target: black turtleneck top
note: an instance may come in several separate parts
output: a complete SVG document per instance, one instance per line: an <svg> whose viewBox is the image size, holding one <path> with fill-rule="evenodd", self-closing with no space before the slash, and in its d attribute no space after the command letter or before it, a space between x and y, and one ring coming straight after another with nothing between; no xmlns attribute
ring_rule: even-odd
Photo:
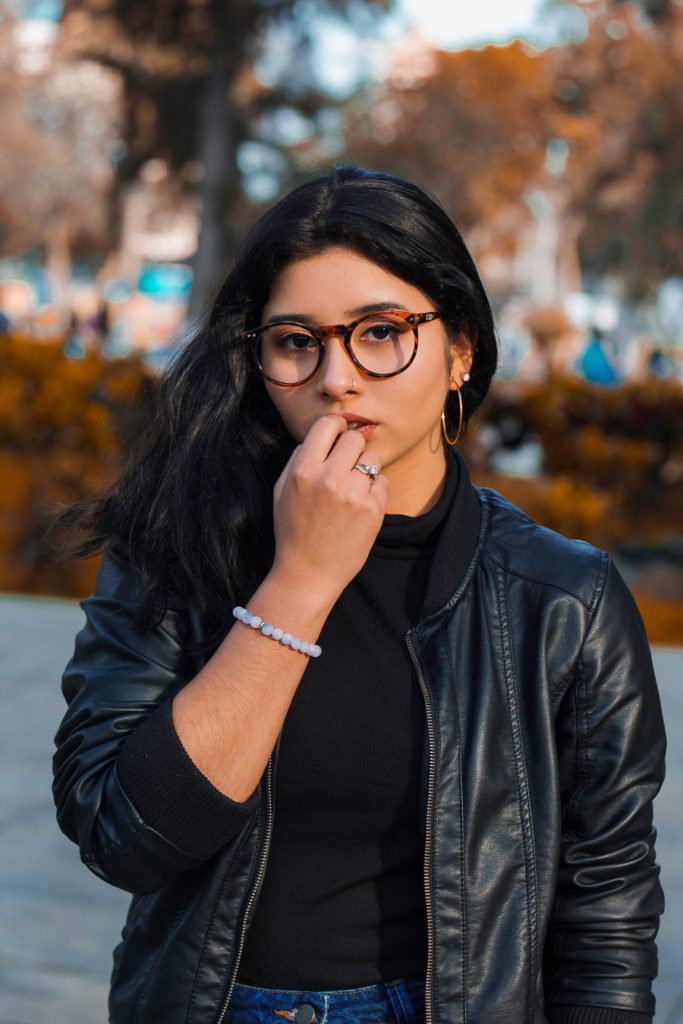
<svg viewBox="0 0 683 1024"><path fill-rule="evenodd" d="M408 628L445 603L457 587L474 552L479 530L479 503L461 456L450 450L443 492L431 509L417 517L387 514L364 566L339 597L320 634L321 657L309 661L283 725L274 792L274 824L267 869L245 942L237 982L264 987L317 990L356 987L425 973L427 944L423 873L424 823L420 802L428 754L424 698L405 638Z"/></svg>

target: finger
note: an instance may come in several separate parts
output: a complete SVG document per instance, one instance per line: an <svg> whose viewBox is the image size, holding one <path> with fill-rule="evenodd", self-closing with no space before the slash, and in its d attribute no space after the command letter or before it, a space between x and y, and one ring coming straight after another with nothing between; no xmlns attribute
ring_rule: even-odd
<svg viewBox="0 0 683 1024"><path fill-rule="evenodd" d="M389 489L389 477L379 474L375 481L371 484L370 491L371 496L383 513L385 512L388 501Z"/></svg>
<svg viewBox="0 0 683 1024"><path fill-rule="evenodd" d="M317 419L309 429L297 455L297 461L320 463L325 461L338 438L348 430L348 426L344 417L338 414L326 414Z"/></svg>
<svg viewBox="0 0 683 1024"><path fill-rule="evenodd" d="M374 465L381 469L383 464L381 455L376 451L372 449L366 449L362 451L362 462L370 465Z"/></svg>
<svg viewBox="0 0 683 1024"><path fill-rule="evenodd" d="M380 504L386 505L386 497L385 492L388 486L388 478L379 474L374 478L363 470L356 469L360 463L366 466L375 466L379 469L381 466L381 460L377 453L370 450L363 451L352 468L366 477L368 485L368 490L373 491L377 486L378 482L382 482L380 488Z"/></svg>
<svg viewBox="0 0 683 1024"><path fill-rule="evenodd" d="M337 437L336 441L326 460L327 464L338 470L351 469L365 452L365 438L354 429L349 429Z"/></svg>
<svg viewBox="0 0 683 1024"><path fill-rule="evenodd" d="M362 449L354 454L354 458L349 467L353 469L357 464L361 463L365 465L375 465L379 470L382 466L381 456L376 451L369 449ZM365 474L371 483L377 482L378 477L373 481L369 474Z"/></svg>

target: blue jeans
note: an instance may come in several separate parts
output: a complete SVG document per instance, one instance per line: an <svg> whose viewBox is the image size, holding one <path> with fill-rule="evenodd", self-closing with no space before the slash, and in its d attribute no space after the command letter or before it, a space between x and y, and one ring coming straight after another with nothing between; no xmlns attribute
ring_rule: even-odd
<svg viewBox="0 0 683 1024"><path fill-rule="evenodd" d="M407 979L398 979L358 988L316 991L261 988L237 983L234 987L225 1024L283 1024L288 1021L304 1024L425 1024L425 978L420 976Z"/></svg>

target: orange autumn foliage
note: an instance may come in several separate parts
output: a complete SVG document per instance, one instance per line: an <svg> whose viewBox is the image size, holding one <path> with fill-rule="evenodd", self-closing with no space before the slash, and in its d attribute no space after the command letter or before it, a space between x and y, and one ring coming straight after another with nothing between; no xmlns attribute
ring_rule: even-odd
<svg viewBox="0 0 683 1024"><path fill-rule="evenodd" d="M372 93L349 104L345 122L345 151L354 162L399 174L437 196L464 235L493 292L504 298L529 281L516 278L515 257L527 258L528 235L543 212L539 197L552 206L560 222L559 246L564 260L595 277L614 272L632 296L643 298L654 283L683 271L682 197L677 184L683 171L683 136L679 129L683 116L683 5L671 3L666 23L651 26L640 16L639 5L582 0L581 9L587 23L586 39L537 50L519 40L450 52L433 49L420 54L421 71L411 78L398 51L384 81Z"/></svg>
<svg viewBox="0 0 683 1024"><path fill-rule="evenodd" d="M616 555L623 545L641 544L656 546L680 533L683 520L683 388L676 380L635 381L613 389L599 388L572 376L556 376L548 382L495 382L478 417L474 420L465 445L476 484L493 487L524 510L537 522L568 537L583 539ZM683 569L671 568L671 593L657 593L657 579L646 584L646 573L634 590L651 642L683 644ZM543 456L541 473L533 477L502 476L491 471L478 436L483 427L498 427L515 423L519 439L532 439L541 445Z"/></svg>
<svg viewBox="0 0 683 1024"><path fill-rule="evenodd" d="M0 342L2 369L0 380L0 590L82 597L92 589L96 567L95 559L59 564L52 560L43 533L56 511L76 500L99 493L111 484L118 475L123 439L136 414L135 400L150 372L137 358L109 361L92 352L80 361L65 359L61 342L36 342L22 337L7 337Z"/></svg>
<svg viewBox="0 0 683 1024"><path fill-rule="evenodd" d="M476 484L497 489L541 524L613 551L623 541L659 541L683 522L683 390L677 383L658 381L610 390L593 388L576 378L559 378L548 384L496 382L469 431L463 448ZM43 534L55 511L75 500L101 493L117 478L127 440L146 409L144 385L151 380L151 371L137 359L109 361L93 353L78 362L65 359L59 343L40 343L26 338L8 338L1 341L0 411L0 590L81 598L92 591L98 558L61 564L52 560ZM529 479L491 473L478 445L479 431L512 416L517 417L524 431L541 442L545 461L540 475ZM681 642L683 603L636 591L651 642Z"/></svg>
<svg viewBox="0 0 683 1024"><path fill-rule="evenodd" d="M680 646L683 642L683 602L670 600L656 597L649 593L634 589L633 593L640 612L644 621L648 638L650 644L675 645Z"/></svg>

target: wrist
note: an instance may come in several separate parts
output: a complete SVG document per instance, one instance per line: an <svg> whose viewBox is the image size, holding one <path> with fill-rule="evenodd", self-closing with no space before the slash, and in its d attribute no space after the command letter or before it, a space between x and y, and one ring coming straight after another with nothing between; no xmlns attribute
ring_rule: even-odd
<svg viewBox="0 0 683 1024"><path fill-rule="evenodd" d="M289 604L299 611L307 611L314 615L327 616L338 599L340 591L312 573L310 565L290 565L275 562L264 581L268 588L285 595Z"/></svg>

